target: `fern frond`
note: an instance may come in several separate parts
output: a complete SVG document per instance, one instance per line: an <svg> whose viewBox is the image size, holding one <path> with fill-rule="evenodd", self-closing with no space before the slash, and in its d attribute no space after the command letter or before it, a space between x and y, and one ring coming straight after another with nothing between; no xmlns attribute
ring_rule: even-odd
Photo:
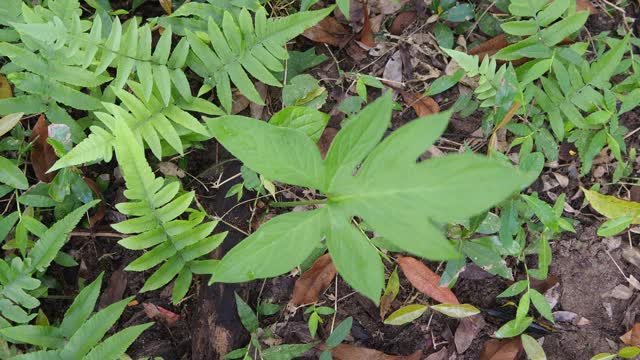
<svg viewBox="0 0 640 360"><path fill-rule="evenodd" d="M180 186L178 182L167 182L162 178L155 177L144 156L144 150L137 137L125 123L121 122L115 127L115 151L127 189L124 194L131 201L115 205L118 210L132 218L111 226L116 230L125 234L137 234L119 242L123 247L134 250L151 249L127 266L128 271L143 271L162 264L145 283L141 291L144 292L161 288L177 276L179 284L174 285L173 299L174 303L182 299L191 284L192 276L191 266L196 259L212 251L222 242L226 233L211 235L217 222L203 222L206 214L201 211L192 211L187 221L176 219L187 211L194 198L194 192L179 194Z"/></svg>
<svg viewBox="0 0 640 360"><path fill-rule="evenodd" d="M137 135L141 137L159 160L167 152L162 150L162 142L166 142L176 153L182 154L185 148L190 142L194 135L200 136L202 140L210 138L210 134L197 118L186 111L194 111L210 115L220 115L224 114L217 106L203 99L194 97L191 102L179 101L172 100L168 106L164 105L160 94L155 91L146 102L143 98L144 86L130 80L129 87L133 90L133 94L121 89L112 89L121 102L120 106L110 103L103 104L109 113L95 112L96 117L103 123L104 127L92 126L90 129L92 133L53 165L49 171L54 171L61 168L99 161L111 161L115 139L113 135L118 123L123 122ZM182 137L190 137L185 142Z"/></svg>
<svg viewBox="0 0 640 360"><path fill-rule="evenodd" d="M246 9L241 10L236 19L228 10L224 13L221 26L211 19L208 23L208 44L193 32L187 30L187 38L195 56L190 58L189 67L205 79L205 83L215 88L220 102L224 109L229 113L232 104L231 85L235 85L241 93L254 103L264 104L249 75L266 84L274 86L281 86L280 82L271 73L283 71L282 61L289 57L284 45L290 40L321 20L332 11L333 7L321 10L301 12L282 18L268 19L265 8L260 8L256 13L254 22Z"/></svg>
<svg viewBox="0 0 640 360"><path fill-rule="evenodd" d="M51 350L33 352L11 358L14 359L53 359L116 360L120 358L135 339L145 330L153 324L151 323L144 324L127 328L101 341L106 334L122 314L128 303L133 297L122 300L111 305L91 316L97 301L103 276L101 274L96 280L81 291L65 314L60 327L37 325L20 325L1 329L0 333L11 342L24 343Z"/></svg>
<svg viewBox="0 0 640 360"><path fill-rule="evenodd" d="M179 36L186 36L186 30L193 32L199 31L203 32L207 32L207 23L210 18L217 24L222 24L223 15L226 10L235 16L239 16L241 9L245 8L255 13L260 7L260 1L254 0L232 0L224 1L208 0L208 3L194 2L187 2L182 5L170 15L157 18L158 24L164 28L171 27Z"/></svg>

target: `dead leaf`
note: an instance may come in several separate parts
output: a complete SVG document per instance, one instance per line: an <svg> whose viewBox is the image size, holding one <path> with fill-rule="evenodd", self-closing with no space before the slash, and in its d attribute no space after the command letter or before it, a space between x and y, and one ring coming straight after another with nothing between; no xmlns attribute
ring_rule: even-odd
<svg viewBox="0 0 640 360"><path fill-rule="evenodd" d="M249 106L250 110L251 117L255 119L263 119L263 112L264 114L265 105L262 105L251 102ZM268 87L264 84L262 82L256 81L254 85L260 96L262 100L266 102L268 91Z"/></svg>
<svg viewBox="0 0 640 360"><path fill-rule="evenodd" d="M31 138L30 139L33 144L31 151L31 161L34 172L38 180L45 182L51 182L56 174L54 173L46 173L56 161L57 157L51 145L47 142L48 134L48 128L44 114L41 114L36 124L32 130Z"/></svg>
<svg viewBox="0 0 640 360"><path fill-rule="evenodd" d="M448 360L449 358L449 349L445 347L446 348L443 348L439 351L431 354L425 359L427 360Z"/></svg>
<svg viewBox="0 0 640 360"><path fill-rule="evenodd" d="M441 303L456 304L460 304L454 293L449 288L439 286L440 280L440 276L435 273L420 261L411 257L399 257L397 261L406 277L415 288L437 301Z"/></svg>
<svg viewBox="0 0 640 360"><path fill-rule="evenodd" d="M480 331L486 324L482 315L478 314L473 316L461 319L455 333L454 337L454 341L457 352L460 354L464 353L470 346Z"/></svg>
<svg viewBox="0 0 640 360"><path fill-rule="evenodd" d="M407 12L402 12L397 15L391 25L389 30L391 34L395 35L399 35L411 24L416 21L417 17L417 13L414 11L405 11Z"/></svg>
<svg viewBox="0 0 640 360"><path fill-rule="evenodd" d="M159 2L161 6L166 13L167 15L171 15L173 10L172 9L172 0L159 0Z"/></svg>
<svg viewBox="0 0 640 360"><path fill-rule="evenodd" d="M333 17L327 17L312 27L304 31L302 35L307 38L315 42L325 43L339 47L343 47L349 40L349 32L347 28L341 24Z"/></svg>
<svg viewBox="0 0 640 360"><path fill-rule="evenodd" d="M326 254L319 257L314 263L310 269L303 273L301 277L296 280L291 303L295 305L311 304L317 302L321 293L329 286L335 277L336 273L336 269L329 254Z"/></svg>
<svg viewBox="0 0 640 360"><path fill-rule="evenodd" d="M422 351L418 350L412 354L407 356L397 355L389 355L379 351L367 348L345 344L341 344L331 350L332 357L336 360L420 360L422 355Z"/></svg>
<svg viewBox="0 0 640 360"><path fill-rule="evenodd" d="M631 346L640 346L640 323L637 323L632 327L633 328L619 338L625 344Z"/></svg>
<svg viewBox="0 0 640 360"><path fill-rule="evenodd" d="M482 60L485 56L489 55L489 56L493 55L503 48L510 44L504 34L500 34L500 35L485 41L474 47L468 51L468 55L478 55Z"/></svg>
<svg viewBox="0 0 640 360"><path fill-rule="evenodd" d="M99 309L104 308L122 299L127 286L127 276L122 267L111 274L108 286L105 290L100 297L99 305Z"/></svg>
<svg viewBox="0 0 640 360"><path fill-rule="evenodd" d="M383 82L388 86L394 88L401 88L403 85L402 64L401 51L396 51L389 59L385 65L383 73Z"/></svg>
<svg viewBox="0 0 640 360"><path fill-rule="evenodd" d="M640 268L640 252L637 248L625 247L622 252L622 255L625 260L631 264L639 268Z"/></svg>
<svg viewBox="0 0 640 360"><path fill-rule="evenodd" d="M323 159L325 158L331 144L331 143L337 134L337 129L329 127L325 128L321 136L317 145L321 153Z"/></svg>
<svg viewBox="0 0 640 360"><path fill-rule="evenodd" d="M580 11L587 10L592 14L596 14L598 11L591 2L590 0L577 0L576 3L576 11Z"/></svg>
<svg viewBox="0 0 640 360"><path fill-rule="evenodd" d="M408 92L402 92L402 96L405 103L413 108L417 115L417 116L422 117L438 113L440 112L440 108L435 100L428 96L416 93Z"/></svg>
<svg viewBox="0 0 640 360"><path fill-rule="evenodd" d="M185 171L179 168L175 163L169 162L161 162L159 163L158 164L158 168L161 173L166 176L175 176L179 178L184 178L185 176Z"/></svg>
<svg viewBox="0 0 640 360"><path fill-rule="evenodd" d="M160 306L150 303L143 303L144 310L147 316L151 319L159 318L158 319L164 322L167 326L172 327L176 324L180 317L179 315Z"/></svg>
<svg viewBox="0 0 640 360"><path fill-rule="evenodd" d="M607 292L601 294L601 297L606 298L606 297L610 297L621 300L627 300L633 296L633 290L626 286L621 284L619 284L611 290Z"/></svg>
<svg viewBox="0 0 640 360"><path fill-rule="evenodd" d="M521 343L520 337L515 338L507 339L491 339L486 342L479 358L479 360L518 360L523 350Z"/></svg>
<svg viewBox="0 0 640 360"><path fill-rule="evenodd" d="M531 287L539 292L543 294L547 292L548 290L552 288L557 284L559 280L557 276L555 275L549 275L548 277L543 280L540 280L533 278L530 279Z"/></svg>
<svg viewBox="0 0 640 360"><path fill-rule="evenodd" d="M377 6L378 8L383 14L388 15L393 14L399 11L403 6L409 2L409 0L378 0L377 2Z"/></svg>
<svg viewBox="0 0 640 360"><path fill-rule="evenodd" d="M4 75L0 74L0 99L3 99L13 97L12 89L10 84Z"/></svg>
<svg viewBox="0 0 640 360"><path fill-rule="evenodd" d="M371 20L369 16L368 1L364 1L364 11L363 28L360 37L360 41L367 46L371 47L375 47L375 42L373 33L372 28Z"/></svg>
<svg viewBox="0 0 640 360"><path fill-rule="evenodd" d="M98 208L90 216L88 220L90 227L92 227L99 223L104 217L106 213L106 207L105 203L104 198L100 189L96 182L89 178L84 176L82 177L85 182L92 190L98 199L103 200L98 204Z"/></svg>
<svg viewBox="0 0 640 360"><path fill-rule="evenodd" d="M241 112L247 108L249 106L250 102L248 98L241 94L236 90L234 90L232 96L233 101L232 102L232 108L231 113L235 115Z"/></svg>

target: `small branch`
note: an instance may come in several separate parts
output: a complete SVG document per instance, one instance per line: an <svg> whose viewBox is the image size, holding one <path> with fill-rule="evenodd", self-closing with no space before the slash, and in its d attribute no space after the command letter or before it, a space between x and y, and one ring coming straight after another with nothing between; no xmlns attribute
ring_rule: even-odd
<svg viewBox="0 0 640 360"><path fill-rule="evenodd" d="M274 202L270 203L270 206L275 207L289 207L302 206L309 205L322 204L326 204L328 200L324 199L321 199L323 200L311 200L303 201L281 202Z"/></svg>

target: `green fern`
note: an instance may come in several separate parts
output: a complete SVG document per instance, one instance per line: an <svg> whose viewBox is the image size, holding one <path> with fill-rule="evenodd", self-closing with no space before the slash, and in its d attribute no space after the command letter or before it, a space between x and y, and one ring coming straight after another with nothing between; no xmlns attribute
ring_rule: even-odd
<svg viewBox="0 0 640 360"><path fill-rule="evenodd" d="M248 10L242 9L236 19L228 10L224 13L221 26L211 19L208 23L208 31L206 35L187 31L187 38L195 56L189 58L188 66L204 79L206 85L216 89L218 98L223 108L229 113L232 106L232 98L231 85L234 84L243 95L256 104L264 103L248 75L249 74L265 84L273 86L282 86L272 73L284 71L282 62L288 58L288 54L284 46L287 42L303 32L307 28L316 24L332 11L333 7L321 10L302 12L281 18L268 19L265 8L258 9L253 22ZM208 38L203 40L200 36Z"/></svg>
<svg viewBox="0 0 640 360"><path fill-rule="evenodd" d="M13 258L9 263L0 259L0 315L0 325L9 326L9 321L21 324L29 322L37 314L30 314L31 310L35 309L41 304L30 292L37 289L42 285L40 280L33 278L33 274L37 272L44 272L55 258L68 238L69 234L89 209L99 201L93 201L78 208L43 232L24 260L18 257Z"/></svg>
<svg viewBox="0 0 640 360"><path fill-rule="evenodd" d="M157 23L164 28L171 27L179 36L186 36L186 30L194 32L198 31L207 32L207 20L211 19L218 24L222 24L222 19L225 11L228 11L235 16L239 15L241 9L245 8L253 12L257 11L260 7L260 1L254 0L230 0L224 1L208 0L208 3L196 2L186 2L177 9L170 15L157 18Z"/></svg>
<svg viewBox="0 0 640 360"><path fill-rule="evenodd" d="M117 302L92 315L99 295L102 278L102 273L96 280L81 291L65 314L61 324L57 327L46 325L22 325L2 328L0 332L5 338L12 342L29 344L46 350L32 352L10 358L17 360L56 359L81 360L115 360L120 359L127 349L143 331L150 327L154 323L148 323L127 328L103 340L102 339L120 317L132 297Z"/></svg>
<svg viewBox="0 0 640 360"><path fill-rule="evenodd" d="M203 211L188 210L195 197L193 191L179 195L180 182L167 182L162 178L156 178L145 159L142 145L126 124L121 122L115 128L115 149L119 165L127 187L125 195L131 202L117 204L116 208L131 219L112 225L115 230L125 234L138 234L118 242L126 248L133 250L152 249L128 265L126 269L132 271L145 271L162 264L147 280L141 290L143 292L161 288L177 276L173 291L173 300L175 304L182 299L189 289L193 274L197 269L199 261L197 259L209 253L221 243L227 233L218 234L210 236L218 222L203 222L206 215ZM187 220L176 219L187 211L191 213Z"/></svg>
<svg viewBox="0 0 640 360"><path fill-rule="evenodd" d="M183 100L171 100L169 106L165 106L158 91L152 93L148 101L144 101L144 86L136 82L130 81L128 86L132 89L133 94L121 89L112 89L121 101L120 105L105 102L103 105L110 113L95 112L96 117L103 123L104 127L95 126L89 127L92 133L62 158L56 162L50 171L54 171L61 168L99 161L111 161L115 139L113 135L118 123L125 122L136 134L141 136L157 158L161 159L167 152L162 149L162 141L166 142L176 153L183 154L186 139L187 144L192 141L195 135L195 140L205 140L210 138L209 131L193 116L189 114L187 110L213 115L220 115L224 113L216 106L205 100L198 98L193 98L189 103Z"/></svg>

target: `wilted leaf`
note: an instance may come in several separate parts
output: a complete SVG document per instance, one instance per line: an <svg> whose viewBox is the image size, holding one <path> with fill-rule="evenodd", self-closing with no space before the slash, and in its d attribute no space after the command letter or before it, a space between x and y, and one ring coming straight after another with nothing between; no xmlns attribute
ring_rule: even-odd
<svg viewBox="0 0 640 360"><path fill-rule="evenodd" d="M90 214L88 221L90 227L92 227L101 221L104 217L106 213L106 207L104 199L99 187L96 182L89 178L83 176L82 179L87 186L92 190L95 196L94 198L98 198L102 200L99 204L97 208L94 213Z"/></svg>
<svg viewBox="0 0 640 360"><path fill-rule="evenodd" d="M632 224L640 224L640 203L623 200L612 196L603 195L595 191L582 188L585 196L594 210L610 219L615 219L628 216L634 217L633 218Z"/></svg>
<svg viewBox="0 0 640 360"><path fill-rule="evenodd" d="M456 349L459 354L463 353L468 349L479 332L486 324L482 316L480 315L473 316L461 319L455 333L454 337L454 341Z"/></svg>
<svg viewBox="0 0 640 360"><path fill-rule="evenodd" d="M440 109L439 105L431 97L415 93L407 92L402 92L402 96L405 103L413 108L418 116L422 117L438 113Z"/></svg>
<svg viewBox="0 0 640 360"><path fill-rule="evenodd" d="M143 303L143 307L146 314L150 319L157 319L164 322L167 326L171 327L176 324L180 317L179 315L160 306L150 303Z"/></svg>
<svg viewBox="0 0 640 360"><path fill-rule="evenodd" d="M0 74L0 99L3 99L13 97L12 89L10 84L4 75ZM0 135L2 135L1 132Z"/></svg>
<svg viewBox="0 0 640 360"><path fill-rule="evenodd" d="M36 176L39 180L47 183L52 181L56 173L47 173L48 169L56 162L57 158L52 146L47 142L48 134L48 128L44 115L41 114L36 124L32 130L31 139L30 139L33 144L31 151L31 162Z"/></svg>
<svg viewBox="0 0 640 360"><path fill-rule="evenodd" d="M419 260L411 257L398 257L398 262L403 272L412 285L417 289L440 303L459 304L459 302L457 298L449 288L439 286L440 280L440 276L436 274Z"/></svg>
<svg viewBox="0 0 640 360"><path fill-rule="evenodd" d="M19 122L24 114L25 113L12 113L14 114L9 114L1 118L0 119L0 136L1 136L7 133L13 129Z"/></svg>
<svg viewBox="0 0 640 360"><path fill-rule="evenodd" d="M431 309L441 313L450 317L462 319L468 317L479 314L480 310L473 306L469 304L440 304L431 306Z"/></svg>
<svg viewBox="0 0 640 360"><path fill-rule="evenodd" d="M410 355L405 356L399 355L388 355L376 350L345 344L341 344L331 350L331 353L334 360L420 360L423 353L419 350Z"/></svg>
<svg viewBox="0 0 640 360"><path fill-rule="evenodd" d="M624 344L632 346L640 346L640 323L637 323L632 327L633 328L619 338Z"/></svg>
<svg viewBox="0 0 640 360"><path fill-rule="evenodd" d="M410 25L417 19L417 15L415 11L405 11L407 12L402 12L397 15L391 25L389 30L391 34L395 35L399 35Z"/></svg>
<svg viewBox="0 0 640 360"><path fill-rule="evenodd" d="M591 2L590 0L577 0L576 3L576 11L582 11L587 10L592 14L594 14L598 12L598 11Z"/></svg>
<svg viewBox="0 0 640 360"><path fill-rule="evenodd" d="M336 269L329 254L321 255L314 263L310 269L303 273L301 277L296 281L291 302L293 305L311 304L317 302L321 293L329 286L335 277L336 273Z"/></svg>
<svg viewBox="0 0 640 360"><path fill-rule="evenodd" d="M122 267L111 274L109 281L108 287L105 289L100 297L99 304L99 309L105 308L105 307L114 303L122 299L127 286L127 276Z"/></svg>
<svg viewBox="0 0 640 360"><path fill-rule="evenodd" d="M159 0L159 2L161 6L167 15L171 15L173 11L172 6L172 0Z"/></svg>
<svg viewBox="0 0 640 360"><path fill-rule="evenodd" d="M547 359L546 355L544 351L540 345L535 339L528 335L522 333L521 338L522 345L527 355L530 360L545 360Z"/></svg>
<svg viewBox="0 0 640 360"><path fill-rule="evenodd" d="M384 324L391 325L403 325L412 321L418 318L429 308L427 305L416 304L412 304L403 307L397 310L390 315L384 322Z"/></svg>
<svg viewBox="0 0 640 360"><path fill-rule="evenodd" d="M364 44L370 47L374 47L376 45L372 29L370 16L369 11L368 3L366 0L363 5L364 7L364 12L363 27L360 36L360 41Z"/></svg>
<svg viewBox="0 0 640 360"><path fill-rule="evenodd" d="M304 31L302 35L307 38L315 42L325 43L339 47L344 46L349 39L349 32L347 28L341 24L333 17L327 17L312 27Z"/></svg>
<svg viewBox="0 0 640 360"><path fill-rule="evenodd" d="M398 88L403 86L402 63L401 55L400 51L396 51L389 59L385 65L384 69L383 74L384 83L389 86L393 88Z"/></svg>
<svg viewBox="0 0 640 360"><path fill-rule="evenodd" d="M396 267L392 273L391 273L380 302L380 316L382 320L390 308L391 304L397 296L399 292L399 278L397 273L397 269Z"/></svg>
<svg viewBox="0 0 640 360"><path fill-rule="evenodd" d="M481 43L468 51L469 55L478 55L481 60L486 56L491 56L493 55L510 44L507 40L505 34L502 34Z"/></svg>
<svg viewBox="0 0 640 360"><path fill-rule="evenodd" d="M161 162L159 163L158 164L158 168L161 173L166 176L174 176L180 178L186 177L185 176L185 171L179 168L175 163L169 162Z"/></svg>
<svg viewBox="0 0 640 360"><path fill-rule="evenodd" d="M479 358L479 360L518 360L522 351L521 339L519 338L505 339L500 340L498 339L491 339L486 342Z"/></svg>

